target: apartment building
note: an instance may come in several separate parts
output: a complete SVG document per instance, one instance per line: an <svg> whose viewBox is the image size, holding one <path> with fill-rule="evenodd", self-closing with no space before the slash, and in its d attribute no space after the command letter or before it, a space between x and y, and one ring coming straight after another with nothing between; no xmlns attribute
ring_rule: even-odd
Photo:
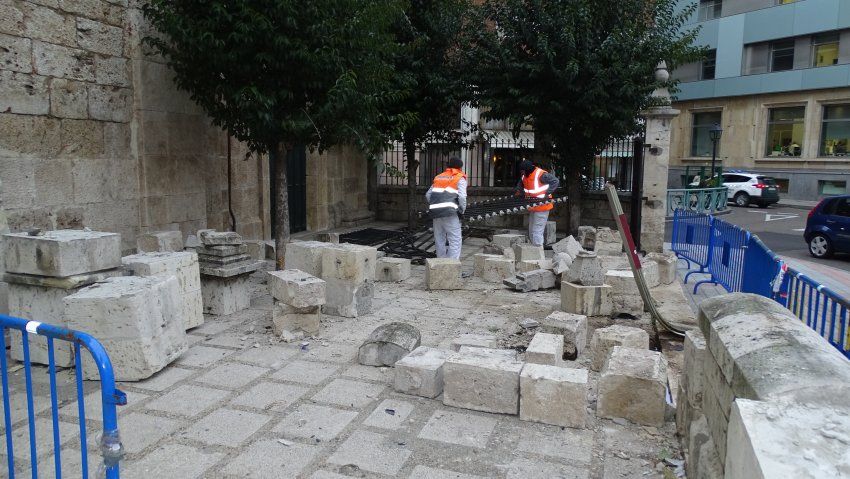
<svg viewBox="0 0 850 479"><path fill-rule="evenodd" d="M739 169L767 174L776 178L784 198L809 200L849 192L850 174L850 0L700 0L686 28L700 27L697 43L709 47L708 55L703 61L680 66L672 73L681 83L673 106L682 112L673 122L673 140L671 151L670 186L678 186L687 166L696 167L709 164L712 156L711 128L718 123L723 130L718 146L718 161L726 169ZM695 0L681 0L679 7L683 9Z"/></svg>

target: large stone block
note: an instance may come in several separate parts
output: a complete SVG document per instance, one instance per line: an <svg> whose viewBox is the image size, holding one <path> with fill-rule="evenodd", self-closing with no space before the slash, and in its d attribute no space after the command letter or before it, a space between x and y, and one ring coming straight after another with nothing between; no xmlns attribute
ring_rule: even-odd
<svg viewBox="0 0 850 479"><path fill-rule="evenodd" d="M601 418L622 418L640 424L658 427L664 426L666 406L667 361L660 352L615 346L606 361L599 382L597 413Z"/></svg>
<svg viewBox="0 0 850 479"><path fill-rule="evenodd" d="M176 252L183 251L184 247L183 237L181 231L162 231L143 234L137 237L137 248L139 252Z"/></svg>
<svg viewBox="0 0 850 479"><path fill-rule="evenodd" d="M504 281L503 283L514 290L525 292L554 288L557 284L557 279L552 271L547 269L539 269L528 272L519 273L513 278Z"/></svg>
<svg viewBox="0 0 850 479"><path fill-rule="evenodd" d="M576 257L579 252L583 251L581 244L571 235L552 245L552 249L554 253L564 253L568 255L572 258Z"/></svg>
<svg viewBox="0 0 850 479"><path fill-rule="evenodd" d="M322 277L322 258L324 250L332 246L333 244L316 241L295 241L287 244L285 254L285 264L287 269L297 269L305 272L317 277Z"/></svg>
<svg viewBox="0 0 850 479"><path fill-rule="evenodd" d="M615 313L626 313L638 316L644 311L644 304L638 288L631 270L610 270L605 275L605 284L612 286L611 293L612 311Z"/></svg>
<svg viewBox="0 0 850 479"><path fill-rule="evenodd" d="M610 297L612 287L607 285L595 286L585 286L579 285L565 281L561 281L561 309L566 312L588 316L601 316L610 315L612 311L612 305Z"/></svg>
<svg viewBox="0 0 850 479"><path fill-rule="evenodd" d="M377 249L373 247L344 243L340 244L332 244L324 250L322 257L322 278L343 280L359 284L368 281L374 281L377 262Z"/></svg>
<svg viewBox="0 0 850 479"><path fill-rule="evenodd" d="M370 281L358 284L343 280L333 279L326 279L326 299L325 304L322 309L325 314L344 317L355 318L370 313L372 309L372 301L374 294L374 283Z"/></svg>
<svg viewBox="0 0 850 479"><path fill-rule="evenodd" d="M360 347L358 353L358 363L369 366L393 366L401 359L420 346L421 338L420 332L408 323L394 322L378 326Z"/></svg>
<svg viewBox="0 0 850 479"><path fill-rule="evenodd" d="M80 288L70 290L48 287L9 283L9 314L14 317L46 323L61 327L68 327L64 314L64 297L73 293ZM73 345L65 341L54 341L54 359L57 367L72 367L74 363ZM29 350L31 362L38 364L49 364L46 341L42 338L29 335ZM22 337L20 333L14 332L9 335L12 359L23 361Z"/></svg>
<svg viewBox="0 0 850 479"><path fill-rule="evenodd" d="M462 289L461 272L461 264L459 260L447 258L427 258L425 268L425 281L427 289L432 290L445 290Z"/></svg>
<svg viewBox="0 0 850 479"><path fill-rule="evenodd" d="M596 232L596 236L593 251L600 255L611 255L615 256L620 255L623 251L623 244L618 231L605 227L599 227Z"/></svg>
<svg viewBox="0 0 850 479"><path fill-rule="evenodd" d="M582 428L586 426L587 408L588 372L584 369L573 369L535 364L526 364L523 368L520 375L520 419L565 427Z"/></svg>
<svg viewBox="0 0 850 479"><path fill-rule="evenodd" d="M564 350L567 354L576 356L580 355L586 346L587 338L587 316L557 311L549 315L540 322L539 330L542 332L561 335L563 338Z"/></svg>
<svg viewBox="0 0 850 479"><path fill-rule="evenodd" d="M522 362L503 358L497 354L456 352L447 358L443 368L444 384L443 401L445 405L494 413L517 414L519 409L519 376L523 366Z"/></svg>
<svg viewBox="0 0 850 479"><path fill-rule="evenodd" d="M466 333L459 336L451 341L450 348L455 352L459 351L461 347L466 346L485 348L497 348L499 343L497 338L493 335L489 334L471 333Z"/></svg>
<svg viewBox="0 0 850 479"><path fill-rule="evenodd" d="M145 277L164 274L173 275L177 278L182 299L182 320L186 330L199 326L204 322L202 305L203 303L198 261L196 253L179 251L177 252L160 252L144 253L123 257L122 262L125 268L130 271L133 275Z"/></svg>
<svg viewBox="0 0 850 479"><path fill-rule="evenodd" d="M580 252L577 256L573 258L573 262L570 267L564 279L572 283L587 286L599 286L604 284L604 276L605 272L602 267L600 260L595 253L584 252Z"/></svg>
<svg viewBox="0 0 850 479"><path fill-rule="evenodd" d="M687 477L699 479L724 479L723 463L721 462L714 442L709 431L707 422L705 416L698 416L691 424L687 441L689 454L686 463L686 469Z"/></svg>
<svg viewBox="0 0 850 479"><path fill-rule="evenodd" d="M549 270L553 270L553 261L548 259L544 259L542 260L528 260L520 261L516 262L516 271L522 273L543 269Z"/></svg>
<svg viewBox="0 0 850 479"><path fill-rule="evenodd" d="M658 274L660 283L667 284L671 284L676 280L677 260L675 253L671 252L658 253L658 252L647 253L645 258L649 261L654 261L658 266Z"/></svg>
<svg viewBox="0 0 850 479"><path fill-rule="evenodd" d="M525 235L517 234L495 234L492 238L492 244L499 247L504 248L512 248L516 244L523 243L527 243L527 238Z"/></svg>
<svg viewBox="0 0 850 479"><path fill-rule="evenodd" d="M704 383L703 364L709 360L713 362L715 359L706 357L706 342L701 332L697 329L686 332L684 341L683 352L683 360L684 364L683 373L680 381L686 384L687 400L695 407L701 407L704 388Z"/></svg>
<svg viewBox="0 0 850 479"><path fill-rule="evenodd" d="M206 246L236 246L244 244L242 238L238 233L232 232L222 232L205 230L200 232L199 237L202 244Z"/></svg>
<svg viewBox="0 0 850 479"><path fill-rule="evenodd" d="M411 275L411 260L404 258L383 257L377 260L376 273L376 281L385 282L400 282L408 279Z"/></svg>
<svg viewBox="0 0 850 479"><path fill-rule="evenodd" d="M568 271L573 262L573 258L566 253L554 253L551 259L552 267L553 272L557 275L562 275Z"/></svg>
<svg viewBox="0 0 850 479"><path fill-rule="evenodd" d="M181 319L180 288L176 277L163 275L146 277L125 276L112 278L85 288L64 298L65 314L70 328L86 332L99 340L110 356L116 380L121 381L136 381L148 378L172 362L188 349L184 326ZM93 362L89 361L87 355L84 362L84 374L87 379L95 379L99 377Z"/></svg>
<svg viewBox="0 0 850 479"><path fill-rule="evenodd" d="M513 276L516 272L514 260L500 256L492 256L484 260L481 277L483 281L500 283L504 280Z"/></svg>
<svg viewBox="0 0 850 479"><path fill-rule="evenodd" d="M556 366L563 362L564 337L560 335L541 332L537 332L530 342L526 350L525 355L526 362L535 364Z"/></svg>
<svg viewBox="0 0 850 479"><path fill-rule="evenodd" d="M205 313L215 315L228 315L246 309L250 306L250 293L248 275L242 275L223 277L205 276L202 281L202 288L201 288Z"/></svg>
<svg viewBox="0 0 850 479"><path fill-rule="evenodd" d="M285 304L298 308L304 308L324 305L326 301L325 281L307 273L296 269L290 269L279 271L267 271L267 281L270 293L273 298Z"/></svg>
<svg viewBox="0 0 850 479"><path fill-rule="evenodd" d="M487 357L497 357L508 360L518 360L518 352L513 349L508 349L490 348L467 345L459 347L458 353L483 355Z"/></svg>
<svg viewBox="0 0 850 479"><path fill-rule="evenodd" d="M481 253L473 255L473 266L474 276L479 277L483 277L484 273L486 260L490 259L503 258L502 253L496 254Z"/></svg>
<svg viewBox="0 0 850 479"><path fill-rule="evenodd" d="M513 249L516 262L527 261L536 261L545 259L543 247L524 243L514 244Z"/></svg>
<svg viewBox="0 0 850 479"><path fill-rule="evenodd" d="M24 233L13 233L4 235L5 251L5 268L7 272L56 277L64 277L115 268L121 266L121 243L120 234L78 230L57 230L34 236Z"/></svg>
<svg viewBox="0 0 850 479"><path fill-rule="evenodd" d="M396 392L430 398L435 398L443 392L443 365L451 352L424 346L420 346L394 364L395 369L394 388Z"/></svg>
<svg viewBox="0 0 850 479"><path fill-rule="evenodd" d="M649 349L649 336L647 332L639 328L621 325L614 325L603 328L595 329L591 339L592 363L592 368L595 372L601 370L605 361L614 347L623 347L635 349Z"/></svg>
<svg viewBox="0 0 850 479"><path fill-rule="evenodd" d="M280 302L275 302L272 318L274 333L279 336L285 332L295 333L299 331L309 335L316 335L320 332L321 306L296 307Z"/></svg>

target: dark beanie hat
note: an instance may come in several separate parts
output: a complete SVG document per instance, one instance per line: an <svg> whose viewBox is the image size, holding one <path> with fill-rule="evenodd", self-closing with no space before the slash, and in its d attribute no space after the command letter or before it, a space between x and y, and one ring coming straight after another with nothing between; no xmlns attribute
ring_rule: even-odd
<svg viewBox="0 0 850 479"><path fill-rule="evenodd" d="M532 162L528 160L523 160L519 167L520 171L528 173L532 172L535 168L533 163Z"/></svg>
<svg viewBox="0 0 850 479"><path fill-rule="evenodd" d="M463 167L463 161L456 157L452 157L448 159L447 165L449 168L462 169Z"/></svg>

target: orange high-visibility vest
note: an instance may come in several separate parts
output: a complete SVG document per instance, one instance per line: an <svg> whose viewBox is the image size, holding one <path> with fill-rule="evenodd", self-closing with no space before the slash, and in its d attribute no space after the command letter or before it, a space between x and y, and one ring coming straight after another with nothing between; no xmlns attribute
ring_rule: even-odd
<svg viewBox="0 0 850 479"><path fill-rule="evenodd" d="M449 168L435 177L432 185L429 206L429 211L431 218L447 217L456 214L459 207L458 200L458 188L460 180L466 178L465 174L461 169Z"/></svg>
<svg viewBox="0 0 850 479"><path fill-rule="evenodd" d="M523 175L522 180L524 190L526 198L533 198L544 199L547 197L548 185L542 182L540 178L548 172L536 166L532 173L528 175ZM529 208L529 211L536 212L540 212L552 210L554 206L552 202L548 204Z"/></svg>

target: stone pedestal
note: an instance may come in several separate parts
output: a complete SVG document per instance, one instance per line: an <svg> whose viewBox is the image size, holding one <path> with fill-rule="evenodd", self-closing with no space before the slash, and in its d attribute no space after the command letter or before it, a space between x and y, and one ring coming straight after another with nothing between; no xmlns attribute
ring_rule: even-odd
<svg viewBox="0 0 850 479"><path fill-rule="evenodd" d="M123 257L122 262L125 268L136 276L173 275L177 278L182 298L182 320L186 330L202 325L204 321L203 312L203 300L197 255L195 253L179 251L180 252L160 252L144 253Z"/></svg>
<svg viewBox="0 0 850 479"><path fill-rule="evenodd" d="M228 315L246 309L250 306L250 292L248 286L248 275L236 275L238 276L226 277L204 276L202 282L202 296L204 312L213 315Z"/></svg>
<svg viewBox="0 0 850 479"><path fill-rule="evenodd" d="M590 252L579 252L568 270L564 279L572 283L580 284L586 286L599 286L604 284L603 278L605 272L596 253Z"/></svg>
<svg viewBox="0 0 850 479"><path fill-rule="evenodd" d="M232 232L218 232L211 230L203 230L198 233L202 246L197 248L202 284L202 292L204 312L213 315L228 315L250 307L250 292L248 286L248 277L262 266L263 262L252 259L247 253L247 246L243 243L240 235Z"/></svg>

